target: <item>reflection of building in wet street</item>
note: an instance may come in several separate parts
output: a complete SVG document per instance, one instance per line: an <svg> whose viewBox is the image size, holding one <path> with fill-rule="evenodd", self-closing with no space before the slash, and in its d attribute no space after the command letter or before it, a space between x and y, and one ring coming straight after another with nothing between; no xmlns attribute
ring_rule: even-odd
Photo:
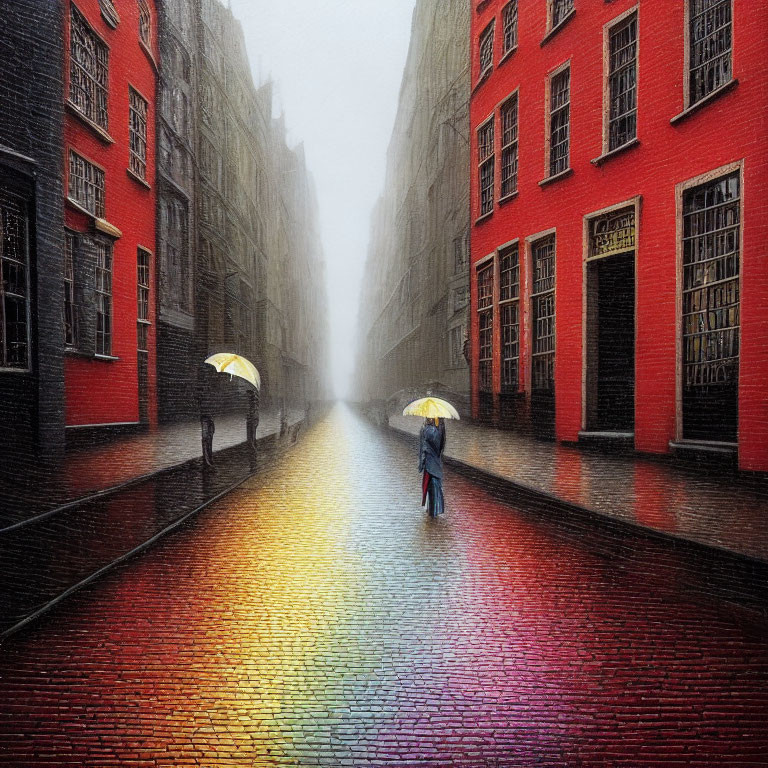
<svg viewBox="0 0 768 768"><path fill-rule="evenodd" d="M360 304L357 398L364 400L385 400L401 390L446 392L456 403L468 405L469 381L464 345L467 326L468 286L468 119L469 80L468 57L469 3L458 1L419 0L414 13L410 49L401 87L398 112L389 148L385 189L372 215L371 238Z"/></svg>
<svg viewBox="0 0 768 768"><path fill-rule="evenodd" d="M518 4L517 0L489 0L472 13L472 197L471 319L473 415L496 424L530 428L540 436L658 454L722 459L745 470L768 471L768 362L763 255L768 223L753 206L766 192L765 128L754 116L765 112L768 55L761 32L766 22L766 6L741 0L623 5L552 0Z"/></svg>

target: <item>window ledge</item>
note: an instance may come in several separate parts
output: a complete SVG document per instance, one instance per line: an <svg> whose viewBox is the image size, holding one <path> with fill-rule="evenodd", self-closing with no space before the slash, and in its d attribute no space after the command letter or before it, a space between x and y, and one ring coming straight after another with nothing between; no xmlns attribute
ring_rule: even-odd
<svg viewBox="0 0 768 768"><path fill-rule="evenodd" d="M94 225L97 230L114 238L114 239L118 239L122 237L122 232L116 227L103 218L95 218Z"/></svg>
<svg viewBox="0 0 768 768"><path fill-rule="evenodd" d="M591 160L592 164L597 166L601 165L606 161L634 147L639 146L640 141L636 136L635 138L616 148L605 153L598 157Z"/></svg>
<svg viewBox="0 0 768 768"><path fill-rule="evenodd" d="M115 144L115 139L104 129L81 112L70 100L67 99L66 106L69 111L89 128L106 144Z"/></svg>
<svg viewBox="0 0 768 768"><path fill-rule="evenodd" d="M105 362L112 362L119 361L121 358L110 355L103 355L90 352L86 352L79 349L69 347L64 349L64 356L84 358L90 360L97 360Z"/></svg>
<svg viewBox="0 0 768 768"><path fill-rule="evenodd" d="M487 213L482 215L475 220L474 224L477 225L486 220L492 216L494 212L493 210L492 210Z"/></svg>
<svg viewBox="0 0 768 768"><path fill-rule="evenodd" d="M503 54L499 61L499 65L504 62L512 56L518 49L518 45L516 44L511 48Z"/></svg>
<svg viewBox="0 0 768 768"><path fill-rule="evenodd" d="M151 190L151 185L143 178L137 174L129 168L127 168L126 171L129 177L130 177L135 181L145 187L146 189Z"/></svg>
<svg viewBox="0 0 768 768"><path fill-rule="evenodd" d="M733 78L727 83L721 86L704 97L694 104L685 109L677 115L670 119L670 123L674 125L681 121L726 93L729 92L738 85L739 81L737 78Z"/></svg>
<svg viewBox="0 0 768 768"><path fill-rule="evenodd" d="M115 362L120 360L120 358L112 355L94 354L93 357L96 360L106 362Z"/></svg>
<svg viewBox="0 0 768 768"><path fill-rule="evenodd" d="M487 67L480 76L472 91L474 93L479 89L490 76L493 70L493 65Z"/></svg>
<svg viewBox="0 0 768 768"><path fill-rule="evenodd" d="M12 367L0 367L0 374L14 374L19 375L30 374L31 372L29 367L20 368Z"/></svg>
<svg viewBox="0 0 768 768"><path fill-rule="evenodd" d="M94 214L72 198L67 195L66 202L70 207L92 219L96 218Z"/></svg>
<svg viewBox="0 0 768 768"><path fill-rule="evenodd" d="M573 168L570 167L552 176L550 176L538 182L539 186L543 187L560 180L569 177L573 172Z"/></svg>
<svg viewBox="0 0 768 768"><path fill-rule="evenodd" d="M498 202L499 206L503 205L515 199L519 193L517 189L515 191L503 197L499 198Z"/></svg>
<svg viewBox="0 0 768 768"><path fill-rule="evenodd" d="M543 46L553 37L574 17L576 10L574 6L568 13L556 26L549 30L541 41L539 46Z"/></svg>
<svg viewBox="0 0 768 768"><path fill-rule="evenodd" d="M140 36L139 38L139 44L144 53L147 57L156 73L159 73L158 65L151 50Z"/></svg>

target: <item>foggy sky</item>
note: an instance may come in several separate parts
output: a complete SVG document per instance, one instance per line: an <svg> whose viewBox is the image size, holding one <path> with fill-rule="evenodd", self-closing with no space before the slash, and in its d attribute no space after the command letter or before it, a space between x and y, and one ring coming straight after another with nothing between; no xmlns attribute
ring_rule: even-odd
<svg viewBox="0 0 768 768"><path fill-rule="evenodd" d="M338 397L348 393L355 355L359 287L367 250L371 209L383 188L387 147L394 122L398 93L408 48L414 0L231 0L232 13L242 21L255 82L272 77L275 82L275 111L285 110L290 145L304 141L308 166L317 186L323 246L327 265L331 337L331 378Z"/></svg>

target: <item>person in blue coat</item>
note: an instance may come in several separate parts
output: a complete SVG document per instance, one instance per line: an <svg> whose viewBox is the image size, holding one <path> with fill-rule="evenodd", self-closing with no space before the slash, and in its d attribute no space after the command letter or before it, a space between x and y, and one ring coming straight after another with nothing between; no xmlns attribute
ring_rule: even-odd
<svg viewBox="0 0 768 768"><path fill-rule="evenodd" d="M444 501L442 485L443 472L442 457L446 441L445 426L437 419L426 419L420 433L419 471L423 472L422 497L422 506L426 503L427 497L429 497L429 512L431 517L436 517L444 512Z"/></svg>

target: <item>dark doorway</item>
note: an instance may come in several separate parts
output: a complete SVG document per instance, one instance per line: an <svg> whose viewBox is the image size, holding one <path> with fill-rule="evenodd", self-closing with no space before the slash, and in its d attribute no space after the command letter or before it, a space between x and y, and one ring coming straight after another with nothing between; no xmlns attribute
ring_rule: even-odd
<svg viewBox="0 0 768 768"><path fill-rule="evenodd" d="M587 345L588 427L590 431L634 432L635 332L635 293L634 252L627 252L592 261L588 264L587 287L588 314Z"/></svg>

